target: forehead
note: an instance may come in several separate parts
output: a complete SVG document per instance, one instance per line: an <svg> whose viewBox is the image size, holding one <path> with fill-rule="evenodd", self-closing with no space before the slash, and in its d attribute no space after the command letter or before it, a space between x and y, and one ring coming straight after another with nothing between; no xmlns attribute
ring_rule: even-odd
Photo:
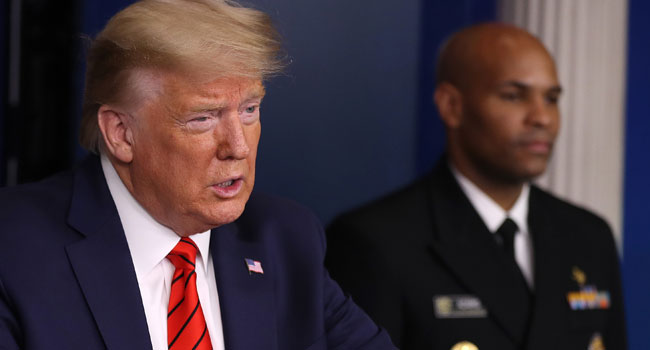
<svg viewBox="0 0 650 350"><path fill-rule="evenodd" d="M478 62L478 68L475 76L479 82L489 85L499 84L508 81L516 81L527 85L545 88L558 85L558 80L555 65L551 57L543 46L538 42L525 39L519 39L505 36L495 39L492 46L483 47L478 56L482 58Z"/></svg>
<svg viewBox="0 0 650 350"><path fill-rule="evenodd" d="M253 98L262 98L265 92L264 87L260 79L247 78L241 77L225 77L208 80L193 79L179 74L166 74L162 81L164 94L168 97L177 98L200 99L223 100L243 100Z"/></svg>
<svg viewBox="0 0 650 350"><path fill-rule="evenodd" d="M128 98L131 102L126 105L136 109L147 108L164 109L173 113L180 113L190 108L195 109L195 106L204 106L208 109L213 108L222 108L229 104L239 104L252 99L263 99L265 92L261 79L238 77L224 77L211 80L207 79L193 78L186 74L150 69L138 69L130 72L129 84L132 88Z"/></svg>

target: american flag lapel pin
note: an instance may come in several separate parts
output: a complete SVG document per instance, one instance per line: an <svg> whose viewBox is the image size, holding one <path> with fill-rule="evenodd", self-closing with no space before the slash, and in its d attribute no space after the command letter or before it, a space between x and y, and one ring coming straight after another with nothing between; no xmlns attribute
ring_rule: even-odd
<svg viewBox="0 0 650 350"><path fill-rule="evenodd" d="M256 273L260 274L264 274L264 272L262 268L261 262L248 258L243 259L245 260L249 273L249 274Z"/></svg>

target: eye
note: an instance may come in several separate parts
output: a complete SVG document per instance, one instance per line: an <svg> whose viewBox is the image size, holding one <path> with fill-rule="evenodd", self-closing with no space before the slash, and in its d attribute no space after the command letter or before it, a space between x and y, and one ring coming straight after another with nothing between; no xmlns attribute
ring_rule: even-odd
<svg viewBox="0 0 650 350"><path fill-rule="evenodd" d="M499 94L500 98L507 101L517 101L521 99L522 98L521 93L512 91L504 91Z"/></svg>
<svg viewBox="0 0 650 350"><path fill-rule="evenodd" d="M193 122L204 122L208 120L208 117L206 116L200 116L202 117L198 117L191 120Z"/></svg>
<svg viewBox="0 0 650 350"><path fill-rule="evenodd" d="M257 121L259 120L259 107L260 107L259 103L252 103L250 104L245 106L240 114L241 119L242 117L242 122L247 125L249 125L253 124Z"/></svg>
<svg viewBox="0 0 650 350"><path fill-rule="evenodd" d="M190 130L194 132L203 132L211 129L215 126L216 122L216 118L212 116L208 115L200 115L192 118L186 123L186 127Z"/></svg>
<svg viewBox="0 0 650 350"><path fill-rule="evenodd" d="M552 104L557 104L559 100L559 95L555 94L549 94L551 95L547 95L546 98L547 103Z"/></svg>

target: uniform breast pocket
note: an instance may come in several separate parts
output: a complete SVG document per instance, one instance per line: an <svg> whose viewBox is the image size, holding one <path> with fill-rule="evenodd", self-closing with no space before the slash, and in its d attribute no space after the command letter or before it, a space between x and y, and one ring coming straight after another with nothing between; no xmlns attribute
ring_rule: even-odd
<svg viewBox="0 0 650 350"><path fill-rule="evenodd" d="M569 315L569 324L572 330L585 330L596 331L605 329L606 325L607 314L607 310L572 310Z"/></svg>
<svg viewBox="0 0 650 350"><path fill-rule="evenodd" d="M569 324L570 328L567 334L567 338L562 341L562 349L604 349L606 331L606 318L607 310L573 310L569 316Z"/></svg>

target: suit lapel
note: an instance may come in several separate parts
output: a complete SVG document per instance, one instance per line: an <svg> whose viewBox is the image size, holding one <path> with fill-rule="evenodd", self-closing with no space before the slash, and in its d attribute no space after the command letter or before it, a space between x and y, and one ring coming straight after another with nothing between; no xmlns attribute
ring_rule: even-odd
<svg viewBox="0 0 650 350"><path fill-rule="evenodd" d="M275 272L263 244L254 237L257 233L241 224L244 219L240 218L237 222L220 227L212 231L210 248L214 264L226 348L230 350L262 349L277 350L277 328L274 307L274 285L273 280ZM250 273L245 262L246 257L261 262L264 274Z"/></svg>
<svg viewBox="0 0 650 350"><path fill-rule="evenodd" d="M431 182L432 214L437 225L437 237L433 237L432 249L466 288L477 296L488 310L488 314L500 325L516 344L522 344L527 328L528 310L520 306L528 304L528 291L524 289L520 282L512 277L516 273L512 264L507 261L480 217L462 191L448 168L447 162L443 160L437 166Z"/></svg>
<svg viewBox="0 0 650 350"><path fill-rule="evenodd" d="M70 211L68 217L68 223L82 234L84 238L65 247L69 260L107 348L112 349L151 349L151 342L135 273L130 253L117 211L112 200L97 157L89 157L82 165L75 175Z"/></svg>

